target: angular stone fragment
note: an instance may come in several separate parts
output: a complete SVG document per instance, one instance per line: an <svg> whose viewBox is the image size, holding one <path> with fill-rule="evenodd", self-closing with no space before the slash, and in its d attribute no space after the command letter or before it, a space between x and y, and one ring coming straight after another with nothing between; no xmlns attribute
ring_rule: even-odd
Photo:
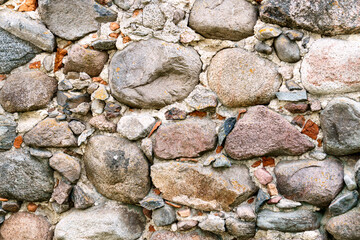
<svg viewBox="0 0 360 240"><path fill-rule="evenodd" d="M164 163L157 163L151 167L151 176L155 187L159 188L164 199L206 211L213 210L229 209L229 206L238 204L245 200L256 192L257 188L251 180L248 170L244 165L238 165L227 168L214 170L208 167L206 168L199 165L185 163L169 162Z"/></svg>
<svg viewBox="0 0 360 240"><path fill-rule="evenodd" d="M16 150L12 151L0 152L0 196L4 198L28 201L42 201L47 200L50 198L53 188L53 172L47 162L37 160L21 150Z"/></svg>
<svg viewBox="0 0 360 240"><path fill-rule="evenodd" d="M130 140L137 140L139 139L147 136L153 127L156 121L153 117L149 115L142 114L140 115L133 115L123 116L118 123L117 127L117 131L122 135Z"/></svg>
<svg viewBox="0 0 360 240"><path fill-rule="evenodd" d="M178 108L174 107L172 108L167 111L166 111L164 115L165 115L166 120L181 120L186 119L187 115L188 114L184 111Z"/></svg>
<svg viewBox="0 0 360 240"><path fill-rule="evenodd" d="M147 195L150 189L149 169L147 160L136 144L122 138L110 136L99 135L91 138L88 142L84 156L84 160L87 176L94 185L99 193L103 194L107 198L126 203L137 203Z"/></svg>
<svg viewBox="0 0 360 240"><path fill-rule="evenodd" d="M231 217L226 219L226 228L229 233L234 236L239 237L242 239L247 239L253 237L255 237L254 236L256 232L256 223L254 222L248 222L237 219Z"/></svg>
<svg viewBox="0 0 360 240"><path fill-rule="evenodd" d="M260 57L255 54L239 48L230 48L218 52L212 59L208 72L208 79L210 88L216 93L220 101L225 105L229 107L241 107L269 103L271 99L273 99L281 84L281 78L276 69L276 65L268 60Z"/></svg>
<svg viewBox="0 0 360 240"><path fill-rule="evenodd" d="M72 186L68 184L63 181L60 181L58 185L54 188L54 190L52 194L52 199L56 201L56 203L61 204L63 204L68 201L69 196L72 189Z"/></svg>
<svg viewBox="0 0 360 240"><path fill-rule="evenodd" d="M177 224L177 226L178 230L183 231L189 230L197 226L198 222L199 221L193 220L182 220L184 221L179 221Z"/></svg>
<svg viewBox="0 0 360 240"><path fill-rule="evenodd" d="M11 112L17 112L30 111L40 109L46 106L50 102L56 91L57 87L57 81L55 78L49 77L45 74L39 71L32 71L30 72L22 72L10 75L7 79L3 87L0 91L0 103L6 111Z"/></svg>
<svg viewBox="0 0 360 240"><path fill-rule="evenodd" d="M258 180L261 184L265 185L271 182L273 179L272 175L264 168L260 168L256 170L255 169L254 175Z"/></svg>
<svg viewBox="0 0 360 240"><path fill-rule="evenodd" d="M0 28L0 74L5 73L10 73L14 69L27 63L34 58L37 53L41 52L41 50L32 44L19 38Z"/></svg>
<svg viewBox="0 0 360 240"><path fill-rule="evenodd" d="M47 118L39 123L31 130L24 135L24 142L28 145L34 147L67 147L76 146L76 139L69 127L67 122L58 122L52 118Z"/></svg>
<svg viewBox="0 0 360 240"><path fill-rule="evenodd" d="M290 92L278 92L276 93L276 97L281 101L291 101L291 102L306 101L307 99L307 92L305 91L292 91Z"/></svg>
<svg viewBox="0 0 360 240"><path fill-rule="evenodd" d="M280 60L290 63L294 63L300 60L301 59L300 54L300 50L296 42L291 41L290 39L283 34L276 38L274 42L274 46L276 53Z"/></svg>
<svg viewBox="0 0 360 240"><path fill-rule="evenodd" d="M71 240L94 239L111 239L134 240L140 237L145 228L145 217L139 207L122 205L113 202L105 205L101 205L84 210L74 210L68 215L60 220L60 221L56 226L54 240Z"/></svg>
<svg viewBox="0 0 360 240"><path fill-rule="evenodd" d="M66 154L61 152L56 152L49 160L49 162L50 166L61 174L68 180L71 182L74 182L79 179L80 175L81 167L79 162L72 157Z"/></svg>
<svg viewBox="0 0 360 240"><path fill-rule="evenodd" d="M273 50L274 49L270 46L262 42L258 42L257 44L256 42L255 49L256 51L260 53L262 53L268 55L272 54Z"/></svg>
<svg viewBox="0 0 360 240"><path fill-rule="evenodd" d="M133 43L123 50L116 53L112 59L110 65L109 78L112 95L119 101L132 107L145 108L160 108L174 102L182 100L187 97L197 84L199 80L199 76L201 69L201 62L198 54L192 47L184 47L177 44L169 43L154 39L149 40Z"/></svg>
<svg viewBox="0 0 360 240"><path fill-rule="evenodd" d="M220 216L211 215L212 214L208 215L207 219L203 221L198 225L202 230L215 233L220 233L225 232L225 220L219 217Z"/></svg>
<svg viewBox="0 0 360 240"><path fill-rule="evenodd" d="M23 212L13 214L13 215L4 222L0 229L0 238L4 240L18 240L22 239L31 240L51 240L53 236L53 231L50 224L46 218L42 216L38 216L34 214Z"/></svg>
<svg viewBox="0 0 360 240"><path fill-rule="evenodd" d="M321 112L320 116L321 126L323 130L323 134L324 136L323 141L324 151L329 154L336 155L336 156L347 155L355 153L360 152L360 141L359 143L360 135L360 114L360 103L348 98L335 98L327 104L326 108Z"/></svg>
<svg viewBox="0 0 360 240"><path fill-rule="evenodd" d="M271 230L276 230L286 232L300 232L305 231L314 230L319 228L322 215L319 213L313 212L309 210L298 210L291 212L275 212L268 210L263 210L258 214L257 221L257 225L260 229Z"/></svg>
<svg viewBox="0 0 360 240"><path fill-rule="evenodd" d="M114 3L120 8L126 11L130 9L130 8L133 4L135 0L114 0Z"/></svg>
<svg viewBox="0 0 360 240"><path fill-rule="evenodd" d="M341 215L333 217L326 223L325 227L328 232L337 240L355 240L360 239L360 208L358 207L357 207Z"/></svg>
<svg viewBox="0 0 360 240"><path fill-rule="evenodd" d="M160 230L162 231L157 231L153 233L150 239L151 240L170 240L168 239L175 240L219 240L218 236L215 235L207 232L203 232L199 230L192 231L184 233L167 231L165 230Z"/></svg>
<svg viewBox="0 0 360 240"><path fill-rule="evenodd" d="M288 103L283 107L291 113L305 113L309 108L309 104L305 103Z"/></svg>
<svg viewBox="0 0 360 240"><path fill-rule="evenodd" d="M116 15L102 6L97 4L93 1L87 0L69 0L65 1L61 0L38 0L39 8L39 12L41 19L53 33L61 38L68 40L76 40L84 36L89 33L97 31L99 22L113 21Z"/></svg>
<svg viewBox="0 0 360 240"><path fill-rule="evenodd" d="M108 59L108 54L105 52L95 51L97 50L86 49L80 45L76 43L70 50L68 55L68 60L65 64L64 69L64 73L73 72L85 72L89 75L93 77L98 76L101 72L104 66Z"/></svg>
<svg viewBox="0 0 360 240"><path fill-rule="evenodd" d="M74 205L75 208L80 209L85 209L91 207L95 202L92 196L91 197L91 193L90 189L84 184L79 182L73 188L73 190L71 196L71 200L73 201Z"/></svg>
<svg viewBox="0 0 360 240"><path fill-rule="evenodd" d="M189 26L202 35L207 38L221 39L228 40L233 40L237 41L250 36L254 35L254 27L258 16L256 7L244 0L225 0L221 1L211 0L197 0L194 4L189 16Z"/></svg>
<svg viewBox="0 0 360 240"><path fill-rule="evenodd" d="M342 163L334 158L329 158L322 161L306 160L284 161L280 162L274 169L277 180L277 184L280 194L289 199L297 201L303 201L319 207L325 207L332 201L341 190L343 186L343 175L344 175Z"/></svg>
<svg viewBox="0 0 360 240"><path fill-rule="evenodd" d="M238 120L233 130L227 137L225 144L225 149L227 153L231 158L239 160L247 159L260 156L271 155L300 155L314 148L314 144L312 143L293 126L280 115L270 110L264 106L255 106L248 109L246 114L242 118Z"/></svg>
<svg viewBox="0 0 360 240"><path fill-rule="evenodd" d="M110 121L108 121L104 115L98 115L100 116L96 116L90 119L89 124L97 129L98 129L101 131L116 132L116 124Z"/></svg>
<svg viewBox="0 0 360 240"><path fill-rule="evenodd" d="M188 158L201 156L199 155L204 152L215 148L216 140L216 127L215 123L208 120L189 120L180 122L161 125L157 131L155 138L154 151L155 155L160 158L165 159L175 159L181 157L188 157Z"/></svg>
<svg viewBox="0 0 360 240"><path fill-rule="evenodd" d="M322 95L326 94L343 93L358 91L360 90L360 80L356 77L360 74L360 70L358 67L360 64L360 56L356 53L360 51L360 43L357 41L348 41L336 39L325 38L316 41L311 47L308 54L306 54L301 66L301 76L302 82L307 91L313 94ZM356 3L360 10L360 2Z"/></svg>
<svg viewBox="0 0 360 240"><path fill-rule="evenodd" d="M300 28L317 33L327 35L333 35L357 33L360 32L360 21L357 17L360 10L360 2L356 0L339 0L334 2L333 0L317 0L309 2L308 0L269 0L263 2L260 8L260 17L262 21L277 24L281 26L293 28Z"/></svg>
<svg viewBox="0 0 360 240"><path fill-rule="evenodd" d="M0 116L0 149L3 150L8 150L12 148L14 140L16 136L16 129L17 125L16 122L11 119L4 116Z"/></svg>
<svg viewBox="0 0 360 240"><path fill-rule="evenodd" d="M55 45L55 38L53 34L45 27L45 25L37 21L33 20L26 15L15 11L12 11L8 9L0 10L0 28L6 31L23 40L31 43L41 49L48 52L53 52Z"/></svg>
<svg viewBox="0 0 360 240"><path fill-rule="evenodd" d="M191 107L196 110L201 110L214 107L213 108L217 106L217 97L215 93L208 89L200 85L199 85L197 86L196 86L193 92L191 92L189 96L185 100L186 103Z"/></svg>
<svg viewBox="0 0 360 240"><path fill-rule="evenodd" d="M336 216L344 213L348 211L357 205L358 201L359 195L357 191L353 191L351 192L347 192L335 198L329 206L329 212L334 216Z"/></svg>

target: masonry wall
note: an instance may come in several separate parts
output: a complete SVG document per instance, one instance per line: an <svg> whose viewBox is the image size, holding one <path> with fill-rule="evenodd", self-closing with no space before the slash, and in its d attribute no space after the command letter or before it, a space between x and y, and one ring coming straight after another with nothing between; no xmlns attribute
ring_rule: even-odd
<svg viewBox="0 0 360 240"><path fill-rule="evenodd" d="M13 0L0 0L0 240L82 240L86 239L113 240L190 240L241 239L360 240L360 209L358 205L360 134L360 2L356 0L255 0Z"/></svg>

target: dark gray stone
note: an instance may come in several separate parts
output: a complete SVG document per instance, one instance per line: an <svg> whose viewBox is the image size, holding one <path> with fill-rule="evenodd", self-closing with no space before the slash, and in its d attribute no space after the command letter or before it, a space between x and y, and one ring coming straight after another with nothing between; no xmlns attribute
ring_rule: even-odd
<svg viewBox="0 0 360 240"><path fill-rule="evenodd" d="M330 0L315 0L310 2L307 0L265 0L260 8L260 17L263 21L280 25L292 28L300 28L317 33L327 35L351 34L360 32L360 19L357 17L360 10L360 2L357 0L340 0L336 1Z"/></svg>
<svg viewBox="0 0 360 240"><path fill-rule="evenodd" d="M189 26L202 35L207 38L222 39L233 40L237 41L255 34L254 33L254 27L258 16L256 7L250 3L244 0L225 0L221 1L213 0L197 0L194 4L189 16Z"/></svg>
<svg viewBox="0 0 360 240"><path fill-rule="evenodd" d="M313 212L309 210L298 210L291 212L275 212L268 210L262 210L257 217L257 225L260 229L269 230L275 230L285 232L300 232L319 229L320 223L322 215L319 213Z"/></svg>
<svg viewBox="0 0 360 240"><path fill-rule="evenodd" d="M27 63L34 58L36 54L41 52L41 50L32 44L21 39L15 36L0 28L0 74L5 73L10 73L10 71L14 69Z"/></svg>
<svg viewBox="0 0 360 240"><path fill-rule="evenodd" d="M254 222L250 222L244 221L230 217L226 219L226 228L229 233L234 236L239 237L242 239L246 239L254 237L256 233L256 223Z"/></svg>
<svg viewBox="0 0 360 240"><path fill-rule="evenodd" d="M58 90L63 91L71 90L73 87L70 81L66 79L62 80L61 82L59 82L58 86Z"/></svg>
<svg viewBox="0 0 360 240"><path fill-rule="evenodd" d="M11 9L4 9L0 11L0 28L6 31L23 40L31 43L41 49L48 52L53 52L56 44L54 35L45 27L45 25L38 21L30 19L26 14L10 10Z"/></svg>
<svg viewBox="0 0 360 240"><path fill-rule="evenodd" d="M280 60L290 63L294 63L300 60L301 59L300 54L300 50L296 42L292 41L287 37L283 34L276 38L274 42L274 46L276 53Z"/></svg>
<svg viewBox="0 0 360 240"><path fill-rule="evenodd" d="M13 150L15 151L0 152L0 196L5 198L28 201L40 201L49 200L53 189L53 172L46 161L39 161L21 150Z"/></svg>
<svg viewBox="0 0 360 240"><path fill-rule="evenodd" d="M164 207L165 203L163 199L158 195L157 195L152 191L150 191L148 195L142 200L140 201L140 205L145 208L149 210L153 210Z"/></svg>
<svg viewBox="0 0 360 240"><path fill-rule="evenodd" d="M7 79L3 87L0 91L0 103L6 111L11 112L19 112L30 111L39 109L43 108L50 102L54 95L56 91L57 87L57 80L54 78L48 76L40 71L30 71L28 72L21 72L10 75Z"/></svg>
<svg viewBox="0 0 360 240"><path fill-rule="evenodd" d="M152 218L156 226L164 226L169 225L176 221L176 215L175 211L172 207L167 204L165 204L165 206L161 208L154 210L152 214Z"/></svg>
<svg viewBox="0 0 360 240"><path fill-rule="evenodd" d="M339 156L343 155L347 155L355 153L360 152L360 103L348 98L335 98L327 104L326 108L321 112L320 117L321 126L324 135L323 142L324 151L329 154Z"/></svg>
<svg viewBox="0 0 360 240"><path fill-rule="evenodd" d="M90 96L89 94L85 93L86 94L78 93L74 93L72 92L70 93L62 91L58 91L57 94L57 103L67 109L73 109L75 108L82 103L91 101Z"/></svg>
<svg viewBox="0 0 360 240"><path fill-rule="evenodd" d="M2 202L2 207L0 203L0 209L2 208L4 210L8 212L17 212L19 211L21 206L21 202L16 200L9 200L5 202ZM1 209L0 211L1 212ZM0 214L1 216L1 213Z"/></svg>
<svg viewBox="0 0 360 240"><path fill-rule="evenodd" d="M301 41L304 35L304 33L300 31L294 30L288 30L290 31L286 31L285 34L291 41Z"/></svg>
<svg viewBox="0 0 360 240"><path fill-rule="evenodd" d="M269 200L270 200L270 195L266 192L261 189L259 189L256 199L255 206L255 212L258 212L260 208L263 204Z"/></svg>
<svg viewBox="0 0 360 240"><path fill-rule="evenodd" d="M154 39L133 43L123 50L116 53L112 59L110 65L109 78L112 95L120 102L128 105L132 107L145 108L160 108L177 101L182 100L187 97L197 84L199 80L199 76L201 69L201 62L198 54L192 47L184 47L173 43L169 43Z"/></svg>
<svg viewBox="0 0 360 240"><path fill-rule="evenodd" d="M262 42L257 42L255 45L255 50L260 53L262 53L268 55L272 54L273 50L274 49L270 46Z"/></svg>
<svg viewBox="0 0 360 240"><path fill-rule="evenodd" d="M343 178L344 174L343 170L343 166L341 162L334 158L328 158L322 161L308 160L282 161L277 164L274 171L277 179L277 186L280 194L281 194L286 198L296 201L304 201L313 205L321 207L327 207L330 203L343 188Z"/></svg>
<svg viewBox="0 0 360 240"><path fill-rule="evenodd" d="M14 140L16 136L16 130L17 124L11 119L4 116L0 116L0 149L3 150L10 150L13 145Z"/></svg>
<svg viewBox="0 0 360 240"><path fill-rule="evenodd" d="M348 211L357 205L359 196L359 193L356 191L351 191L353 192L348 192L339 196L336 197L329 206L329 210L332 215L335 216L342 214Z"/></svg>
<svg viewBox="0 0 360 240"><path fill-rule="evenodd" d="M116 13L98 4L91 0L69 0L65 1L61 0L38 0L39 8L39 13L42 20L55 35L67 40L75 40L80 38L89 33L97 31L99 26L99 22L113 21L116 20Z"/></svg>
<svg viewBox="0 0 360 240"><path fill-rule="evenodd" d="M102 39L94 41L91 45L95 50L102 51L107 51L116 49L116 40L112 40L108 39L104 40L105 39Z"/></svg>
<svg viewBox="0 0 360 240"><path fill-rule="evenodd" d="M0 4L3 4L9 0L0 0Z"/></svg>
<svg viewBox="0 0 360 240"><path fill-rule="evenodd" d="M92 194L90 190L87 186L82 183L76 183L78 184L74 186L73 189L71 196L71 200L73 201L74 205L75 208L80 209L85 209L90 207L94 205L95 202L92 196Z"/></svg>

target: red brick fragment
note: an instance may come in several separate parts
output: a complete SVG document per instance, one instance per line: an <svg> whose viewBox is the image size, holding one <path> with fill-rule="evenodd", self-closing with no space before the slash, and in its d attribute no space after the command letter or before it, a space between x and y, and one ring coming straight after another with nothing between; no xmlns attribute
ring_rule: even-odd
<svg viewBox="0 0 360 240"><path fill-rule="evenodd" d="M259 161L254 162L251 167L255 168L261 165L262 161L261 163L261 160L257 160Z"/></svg>
<svg viewBox="0 0 360 240"><path fill-rule="evenodd" d="M199 111L194 111L188 114L189 115L194 117L198 117L203 118L207 116L207 112Z"/></svg>
<svg viewBox="0 0 360 240"><path fill-rule="evenodd" d="M25 3L24 3L19 7L18 11L21 12L35 11L38 5L37 4L37 0L26 0Z"/></svg>
<svg viewBox="0 0 360 240"><path fill-rule="evenodd" d="M120 25L118 23L114 22L113 22L111 23L110 24L110 28L113 32L114 31L120 28Z"/></svg>
<svg viewBox="0 0 360 240"><path fill-rule="evenodd" d="M40 69L41 65L41 62L39 61L35 62L34 62L29 65L29 69Z"/></svg>
<svg viewBox="0 0 360 240"><path fill-rule="evenodd" d="M17 136L14 141L14 147L17 149L21 148L21 143L22 145L23 140L22 136Z"/></svg>
<svg viewBox="0 0 360 240"><path fill-rule="evenodd" d="M311 120L309 119L306 123L304 127L301 132L302 133L306 135L315 140L317 139L317 136L319 132L319 128L318 125Z"/></svg>
<svg viewBox="0 0 360 240"><path fill-rule="evenodd" d="M299 115L295 117L294 117L292 121L291 122L291 123L296 125L300 127L303 127L305 122L305 117L303 115Z"/></svg>
<svg viewBox="0 0 360 240"><path fill-rule="evenodd" d="M56 72L62 68L63 66L63 65L62 61L64 57L67 53L67 49L57 48L57 50L55 58L54 68L54 72Z"/></svg>
<svg viewBox="0 0 360 240"><path fill-rule="evenodd" d="M265 167L269 166L270 167L275 167L275 159L270 157L262 157L263 166Z"/></svg>

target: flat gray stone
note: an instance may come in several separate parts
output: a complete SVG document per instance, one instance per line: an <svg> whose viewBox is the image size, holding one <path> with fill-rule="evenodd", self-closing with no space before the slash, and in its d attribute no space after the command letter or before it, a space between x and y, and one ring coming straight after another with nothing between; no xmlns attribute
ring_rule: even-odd
<svg viewBox="0 0 360 240"><path fill-rule="evenodd" d="M27 63L34 58L36 54L41 52L41 50L32 44L19 38L0 28L0 74L6 73L10 73L14 69Z"/></svg>
<svg viewBox="0 0 360 240"><path fill-rule="evenodd" d="M332 215L335 216L342 214L348 211L357 205L359 196L359 194L357 191L353 191L351 192L347 192L336 197L329 206L329 210Z"/></svg>
<svg viewBox="0 0 360 240"><path fill-rule="evenodd" d="M303 201L319 207L327 207L331 202L343 188L343 178L344 174L343 170L343 166L341 162L334 158L328 158L322 161L308 160L282 161L277 164L274 171L277 179L277 186L280 194L281 194L286 198L296 201Z"/></svg>
<svg viewBox="0 0 360 240"><path fill-rule="evenodd" d="M309 51L305 56L301 66L301 79L304 86L307 91L312 94L319 95L353 92L360 90L360 80L356 77L360 74L360 70L358 67L360 60L360 56L357 54L360 50L360 43L357 41L348 41L337 39L324 38L316 41L312 44ZM359 7L360 10L360 3L356 3Z"/></svg>
<svg viewBox="0 0 360 240"><path fill-rule="evenodd" d="M281 78L277 71L277 67L274 63L251 52L238 48L230 48L219 51L212 59L208 72L208 80L210 88L216 93L220 101L227 107L243 107L268 103L273 99L281 84Z"/></svg>
<svg viewBox="0 0 360 240"><path fill-rule="evenodd" d="M8 150L12 148L14 140L16 136L16 129L17 125L16 122L11 119L4 116L0 116L0 149L3 150Z"/></svg>
<svg viewBox="0 0 360 240"><path fill-rule="evenodd" d="M55 229L54 239L60 240L72 240L95 239L109 239L134 240L139 238L145 229L145 218L140 207L134 206L128 206L113 202L105 205L101 205L89 208L85 210L74 210L68 215L60 220Z"/></svg>
<svg viewBox="0 0 360 240"><path fill-rule="evenodd" d="M61 38L68 40L76 40L90 33L98 30L99 26L99 22L113 21L116 20L116 14L113 12L91 0L69 0L65 1L61 0L38 0L39 9L39 13L42 21L51 31L53 33Z"/></svg>
<svg viewBox="0 0 360 240"><path fill-rule="evenodd" d="M5 110L9 112L19 112L30 111L40 109L45 107L52 99L57 89L57 81L55 78L49 77L45 74L39 71L31 71L27 72L21 72L12 74L7 78L3 87L0 91L0 103Z"/></svg>
<svg viewBox="0 0 360 240"><path fill-rule="evenodd" d="M192 47L184 47L173 43L169 43L154 39L149 40L133 43L123 50L116 53L113 57L110 64L109 78L112 95L120 102L128 105L132 107L143 108L160 108L177 101L181 101L190 94L199 81L199 76L201 69L201 62L198 54Z"/></svg>
<svg viewBox="0 0 360 240"><path fill-rule="evenodd" d="M126 139L113 136L98 135L91 138L88 142L84 156L85 167L87 176L99 193L110 199L125 203L132 204L137 203L147 195L150 189L149 165L144 155L134 142L133 143Z"/></svg>
<svg viewBox="0 0 360 240"><path fill-rule="evenodd" d="M166 226L171 224L175 222L176 220L176 214L174 208L170 206L167 204L165 204L164 207L154 210L152 214L152 218L156 226Z"/></svg>
<svg viewBox="0 0 360 240"><path fill-rule="evenodd" d="M260 19L265 22L273 23L281 26L293 28L300 28L317 33L327 35L352 34L360 32L360 21L357 17L360 10L360 2L356 0L339 0L335 2L332 0L318 0L310 2L307 0L269 0L263 2L260 8Z"/></svg>
<svg viewBox="0 0 360 240"><path fill-rule="evenodd" d="M115 50L116 48L116 40L112 40L100 39L91 43L91 46L96 50L100 51L104 51Z"/></svg>
<svg viewBox="0 0 360 240"><path fill-rule="evenodd" d="M305 91L292 91L290 92L277 92L276 95L277 99L281 101L288 101L292 102L305 101L307 100L307 92Z"/></svg>
<svg viewBox="0 0 360 240"><path fill-rule="evenodd" d="M8 9L0 10L0 28L6 31L23 40L31 43L41 49L48 52L53 52L56 44L54 35L45 27L45 25L40 22L33 20L26 15L26 13L22 13L14 11Z"/></svg>
<svg viewBox="0 0 360 240"><path fill-rule="evenodd" d="M275 212L268 210L263 210L258 213L257 219L257 225L260 229L269 230L275 230L285 232L300 232L319 229L320 223L322 216L320 213L313 212L309 210L298 210L291 212Z"/></svg>
<svg viewBox="0 0 360 240"><path fill-rule="evenodd" d="M13 199L24 201L44 201L50 199L53 189L53 172L46 161L39 161L21 150L15 150L13 151L0 152L0 196L4 198Z"/></svg>
<svg viewBox="0 0 360 240"><path fill-rule="evenodd" d="M355 153L360 152L360 141L359 143L360 135L360 103L348 98L336 98L329 102L324 110L321 112L320 117L321 128L322 128L324 137L323 142L324 151L329 154L339 156L343 155L347 155Z"/></svg>
<svg viewBox="0 0 360 240"><path fill-rule="evenodd" d="M197 0L194 4L189 16L189 26L202 35L207 38L221 39L228 40L233 40L237 41L250 36L254 35L254 27L258 16L256 7L250 3L244 0L224 0L220 1L214 0Z"/></svg>

